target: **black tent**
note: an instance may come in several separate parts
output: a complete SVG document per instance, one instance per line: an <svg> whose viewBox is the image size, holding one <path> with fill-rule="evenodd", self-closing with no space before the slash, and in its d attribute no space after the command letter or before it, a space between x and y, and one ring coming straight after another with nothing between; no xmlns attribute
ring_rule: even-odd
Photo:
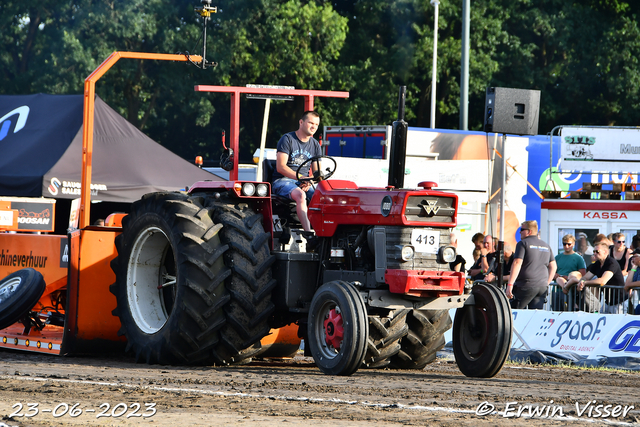
<svg viewBox="0 0 640 427"><path fill-rule="evenodd" d="M80 197L80 189L82 162L82 139L83 95L57 95L37 94L33 95L0 95L0 196L39 197L48 197L60 199L74 199ZM115 202L132 202L149 192L178 190L202 180L222 181L222 179L201 169L179 157L149 138L112 109L97 96L95 102L92 185L92 200Z"/></svg>

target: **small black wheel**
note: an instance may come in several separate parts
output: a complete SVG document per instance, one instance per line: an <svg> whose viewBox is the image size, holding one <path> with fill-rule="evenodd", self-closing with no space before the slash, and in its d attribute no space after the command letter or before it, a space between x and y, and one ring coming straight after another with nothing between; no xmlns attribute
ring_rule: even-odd
<svg viewBox="0 0 640 427"><path fill-rule="evenodd" d="M336 171L337 165L336 161L332 157L326 156L317 156L308 159L301 164L298 168L296 172L296 180L303 182L318 182L327 179L333 175ZM317 170L318 171L314 172L312 177L304 177L299 173L304 168L307 163L312 163L315 162ZM326 167L325 171L321 170L320 161L322 158L328 159L333 162L332 166Z"/></svg>
<svg viewBox="0 0 640 427"><path fill-rule="evenodd" d="M321 286L313 297L310 308L308 320L308 345L316 364L322 372L331 375L347 376L355 373L363 362L367 347L368 323L365 303L358 291L349 283L342 281L332 281Z"/></svg>
<svg viewBox="0 0 640 427"><path fill-rule="evenodd" d="M16 271L4 278L0 283L0 329L3 329L20 320L38 301L44 293L46 286L44 279L41 273L32 268L27 268Z"/></svg>
<svg viewBox="0 0 640 427"><path fill-rule="evenodd" d="M500 370L509 354L512 336L512 313L506 297L502 291L490 285L482 283L476 283L472 289L475 305L466 305L457 309L454 321L453 332L453 348L456 362L461 372L468 377L474 377L489 378L495 376Z"/></svg>

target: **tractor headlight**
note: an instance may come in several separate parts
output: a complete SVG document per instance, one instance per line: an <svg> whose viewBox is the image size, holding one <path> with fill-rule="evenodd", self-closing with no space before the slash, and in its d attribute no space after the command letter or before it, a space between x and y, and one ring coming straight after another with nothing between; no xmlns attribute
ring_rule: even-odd
<svg viewBox="0 0 640 427"><path fill-rule="evenodd" d="M242 186L242 194L245 196L252 196L255 194L256 188L254 184L252 183L244 183Z"/></svg>
<svg viewBox="0 0 640 427"><path fill-rule="evenodd" d="M415 252L413 246L409 245L407 245L401 247L401 257L402 261L409 261L413 259L414 257Z"/></svg>
<svg viewBox="0 0 640 427"><path fill-rule="evenodd" d="M266 184L258 184L256 189L258 197L266 197L268 194L268 185Z"/></svg>
<svg viewBox="0 0 640 427"><path fill-rule="evenodd" d="M456 258L456 249L452 246L444 246L440 247L437 255L437 263L443 264L453 262Z"/></svg>

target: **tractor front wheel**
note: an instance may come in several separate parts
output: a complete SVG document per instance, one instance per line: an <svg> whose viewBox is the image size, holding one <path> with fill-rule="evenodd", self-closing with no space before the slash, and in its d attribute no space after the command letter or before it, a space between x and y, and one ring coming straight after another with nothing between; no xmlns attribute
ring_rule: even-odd
<svg viewBox="0 0 640 427"><path fill-rule="evenodd" d="M456 311L453 330L453 348L456 362L461 372L469 377L491 378L499 372L509 354L512 336L512 313L505 294L500 290L488 284L478 283L472 289L475 305L464 305Z"/></svg>
<svg viewBox="0 0 640 427"><path fill-rule="evenodd" d="M317 366L326 374L347 376L355 373L363 362L367 346L368 328L367 313L364 301L355 287L345 281L332 281L321 286L313 297L309 311L308 324L308 345Z"/></svg>

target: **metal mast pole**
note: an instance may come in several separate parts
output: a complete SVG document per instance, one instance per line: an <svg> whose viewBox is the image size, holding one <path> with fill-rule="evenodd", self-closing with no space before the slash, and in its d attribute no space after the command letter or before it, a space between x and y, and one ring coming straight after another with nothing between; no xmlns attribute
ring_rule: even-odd
<svg viewBox="0 0 640 427"><path fill-rule="evenodd" d="M435 129L436 107L436 86L437 64L437 55L438 33L439 5L439 0L431 0L431 4L435 6L434 15L434 37L433 56L432 79L431 88L432 92L431 95L431 105L430 128Z"/></svg>
<svg viewBox="0 0 640 427"><path fill-rule="evenodd" d="M462 10L463 19L462 26L462 44L461 67L460 96L460 122L459 126L460 130L468 130L468 100L469 78L469 44L470 22L470 0L462 0L463 5Z"/></svg>

